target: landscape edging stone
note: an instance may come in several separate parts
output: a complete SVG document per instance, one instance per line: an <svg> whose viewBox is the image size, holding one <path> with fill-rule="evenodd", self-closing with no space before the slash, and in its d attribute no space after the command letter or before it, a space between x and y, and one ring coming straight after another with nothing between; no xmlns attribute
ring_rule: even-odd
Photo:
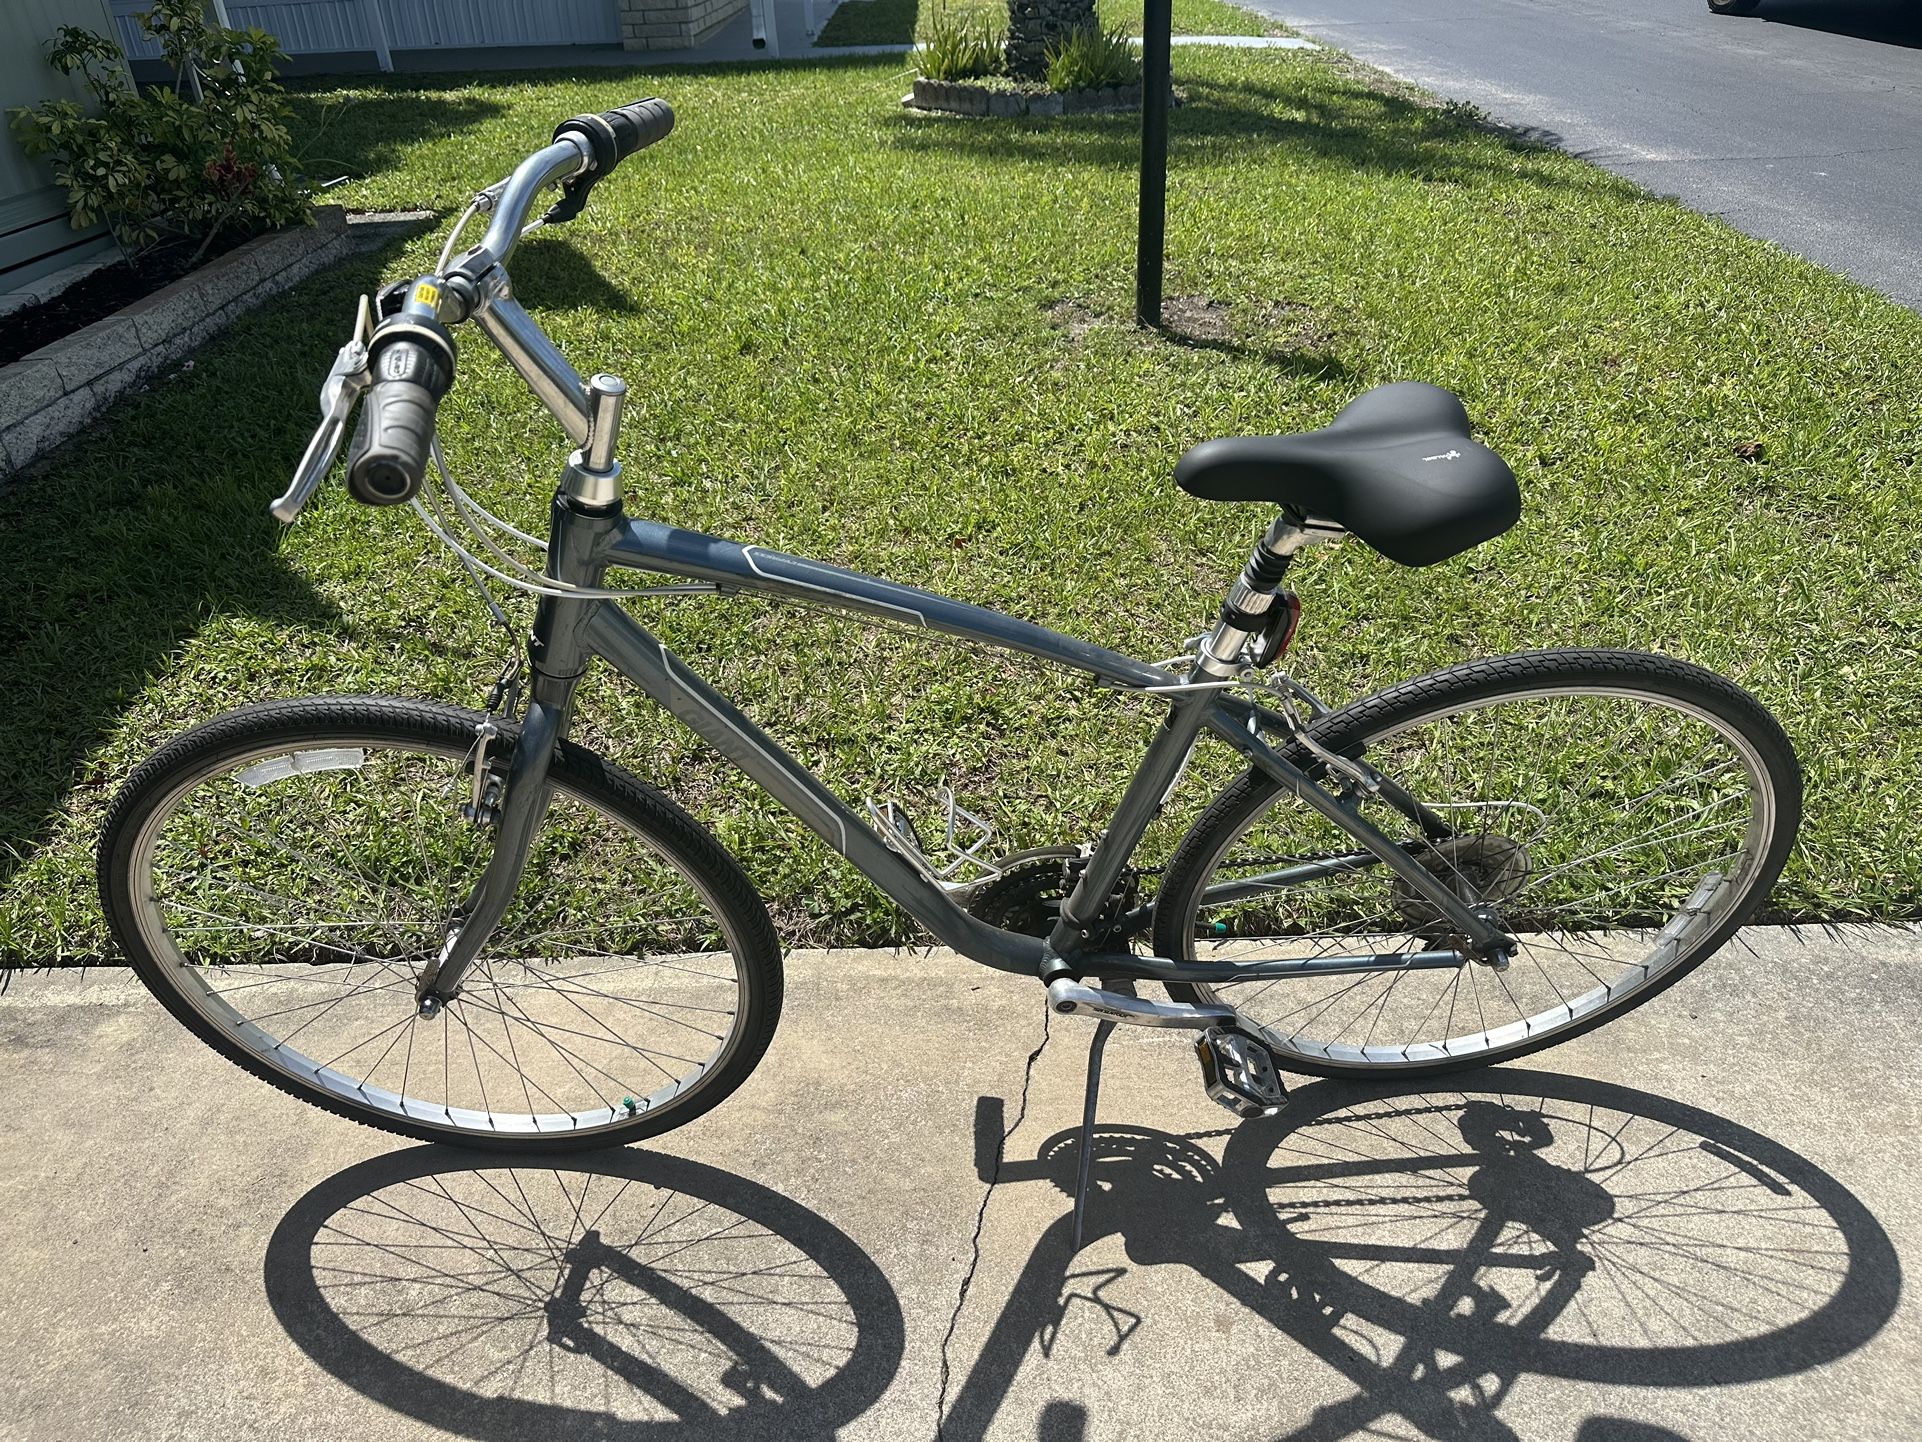
<svg viewBox="0 0 1922 1442"><path fill-rule="evenodd" d="M249 310L347 254L354 246L345 211L339 206L316 207L313 225L274 232L252 239L158 291L0 369L0 479L16 473L83 429L89 420L142 381L180 359Z"/></svg>

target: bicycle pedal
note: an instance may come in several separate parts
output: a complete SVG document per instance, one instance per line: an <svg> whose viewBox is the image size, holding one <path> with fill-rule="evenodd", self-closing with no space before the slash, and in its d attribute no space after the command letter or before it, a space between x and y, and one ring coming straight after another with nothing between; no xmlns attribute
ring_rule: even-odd
<svg viewBox="0 0 1922 1442"><path fill-rule="evenodd" d="M1199 1033L1195 1045L1203 1076L1204 1087L1210 1097L1242 1119L1275 1115L1287 1104L1287 1093L1268 1047L1251 1037L1222 1027L1211 1027Z"/></svg>

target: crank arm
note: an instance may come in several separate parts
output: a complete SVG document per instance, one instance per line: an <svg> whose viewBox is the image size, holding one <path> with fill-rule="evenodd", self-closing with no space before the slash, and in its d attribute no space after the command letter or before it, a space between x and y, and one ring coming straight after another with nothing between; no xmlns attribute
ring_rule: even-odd
<svg viewBox="0 0 1922 1442"><path fill-rule="evenodd" d="M1200 1030L1217 1026L1235 1026L1240 1016L1233 1007L1215 1004L1206 1005L1159 1002L1093 987L1063 976L1047 986L1049 1008L1057 1014L1086 1016L1101 1021L1161 1028L1182 1028Z"/></svg>

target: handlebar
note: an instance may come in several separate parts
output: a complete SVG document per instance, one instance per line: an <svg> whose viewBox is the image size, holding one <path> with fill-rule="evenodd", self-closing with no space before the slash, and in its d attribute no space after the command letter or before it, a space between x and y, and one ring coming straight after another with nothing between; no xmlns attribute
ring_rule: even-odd
<svg viewBox="0 0 1922 1442"><path fill-rule="evenodd" d="M623 159L666 138L675 126L675 115L666 102L656 97L638 100L602 114L614 126L619 139L620 155Z"/></svg>
<svg viewBox="0 0 1922 1442"><path fill-rule="evenodd" d="M672 133L675 115L665 102L650 97L595 115L575 116L557 126L553 142L530 155L507 177L476 195L475 208L492 212L486 236L444 276L424 276L414 283L400 307L365 340L365 322L336 358L321 391L322 419L287 489L269 508L276 518L290 525L336 459L355 400L368 391L350 451L347 486L356 499L368 504L393 505L413 499L423 483L431 452L437 408L456 376L457 351L443 320L477 319L577 440L584 440L587 395L577 376L510 298L503 266L524 232L529 212L541 189L559 181L563 195L542 218L541 224L561 223L581 213L591 189L623 160ZM450 306L442 296L455 288L462 298Z"/></svg>
<svg viewBox="0 0 1922 1442"><path fill-rule="evenodd" d="M555 130L556 141L575 134L585 139L591 150L592 167L562 184L563 198L543 216L543 223L553 224L572 219L583 208L593 184L612 172L620 161L663 138L673 129L674 119L671 109L659 99L646 99L596 115L580 115L563 122Z"/></svg>
<svg viewBox="0 0 1922 1442"><path fill-rule="evenodd" d="M503 264L519 240L537 194L551 183L559 181L564 195L541 217L544 224L560 224L580 214L594 185L613 172L621 161L671 134L675 121L671 108L659 98L646 98L602 113L573 116L556 127L552 144L529 156L509 177L482 193L492 200L493 217L480 247L496 261Z"/></svg>

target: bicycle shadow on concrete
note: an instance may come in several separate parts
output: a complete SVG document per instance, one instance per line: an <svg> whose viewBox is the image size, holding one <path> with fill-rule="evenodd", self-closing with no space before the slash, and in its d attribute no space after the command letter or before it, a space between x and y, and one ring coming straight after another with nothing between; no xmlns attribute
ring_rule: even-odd
<svg viewBox="0 0 1922 1442"><path fill-rule="evenodd" d="M899 1368L905 1346L902 1312L890 1283L861 1248L818 1214L740 1176L672 1156L630 1150L499 1161L428 1145L378 1157L332 1176L301 1198L276 1227L263 1273L270 1306L292 1340L333 1377L394 1411L478 1441L589 1437L638 1442L829 1438L879 1398Z"/></svg>
<svg viewBox="0 0 1922 1442"><path fill-rule="evenodd" d="M1236 1427L1293 1442L1385 1435L1504 1442L1526 1435L1500 1415L1515 1382L1528 1376L1642 1388L1730 1386L1788 1376L1834 1361L1870 1340L1895 1312L1900 1265L1886 1231L1852 1193L1804 1157L1723 1118L1661 1097L1604 1083L1504 1068L1449 1090L1319 1083L1300 1090L1283 1116L1234 1129L1217 1155L1195 1137L1131 1128L1097 1129L1087 1246L1115 1237L1134 1267L1181 1265L1275 1330L1250 1341L1264 1368L1279 1367L1273 1341L1288 1338L1342 1378L1310 1412L1265 1417L1243 1397ZM1027 1259L944 1417L943 1442L1021 1435L1071 1442L1118 1425L1056 1396L1047 1373L1080 1378L1096 1356L1125 1356L1154 1304L1121 1267L1079 1263L1067 1214L1049 1227ZM1048 1138L1033 1160L1000 1164L997 1185L1041 1183L1071 1194L1080 1150L1071 1130ZM1581 1442L1651 1442L1676 1435L1631 1419L1595 1416L1583 1423ZM1001 1132L999 1099L981 1099L989 1175ZM1183 1286L1183 1314L1193 1326L1222 1309Z"/></svg>

